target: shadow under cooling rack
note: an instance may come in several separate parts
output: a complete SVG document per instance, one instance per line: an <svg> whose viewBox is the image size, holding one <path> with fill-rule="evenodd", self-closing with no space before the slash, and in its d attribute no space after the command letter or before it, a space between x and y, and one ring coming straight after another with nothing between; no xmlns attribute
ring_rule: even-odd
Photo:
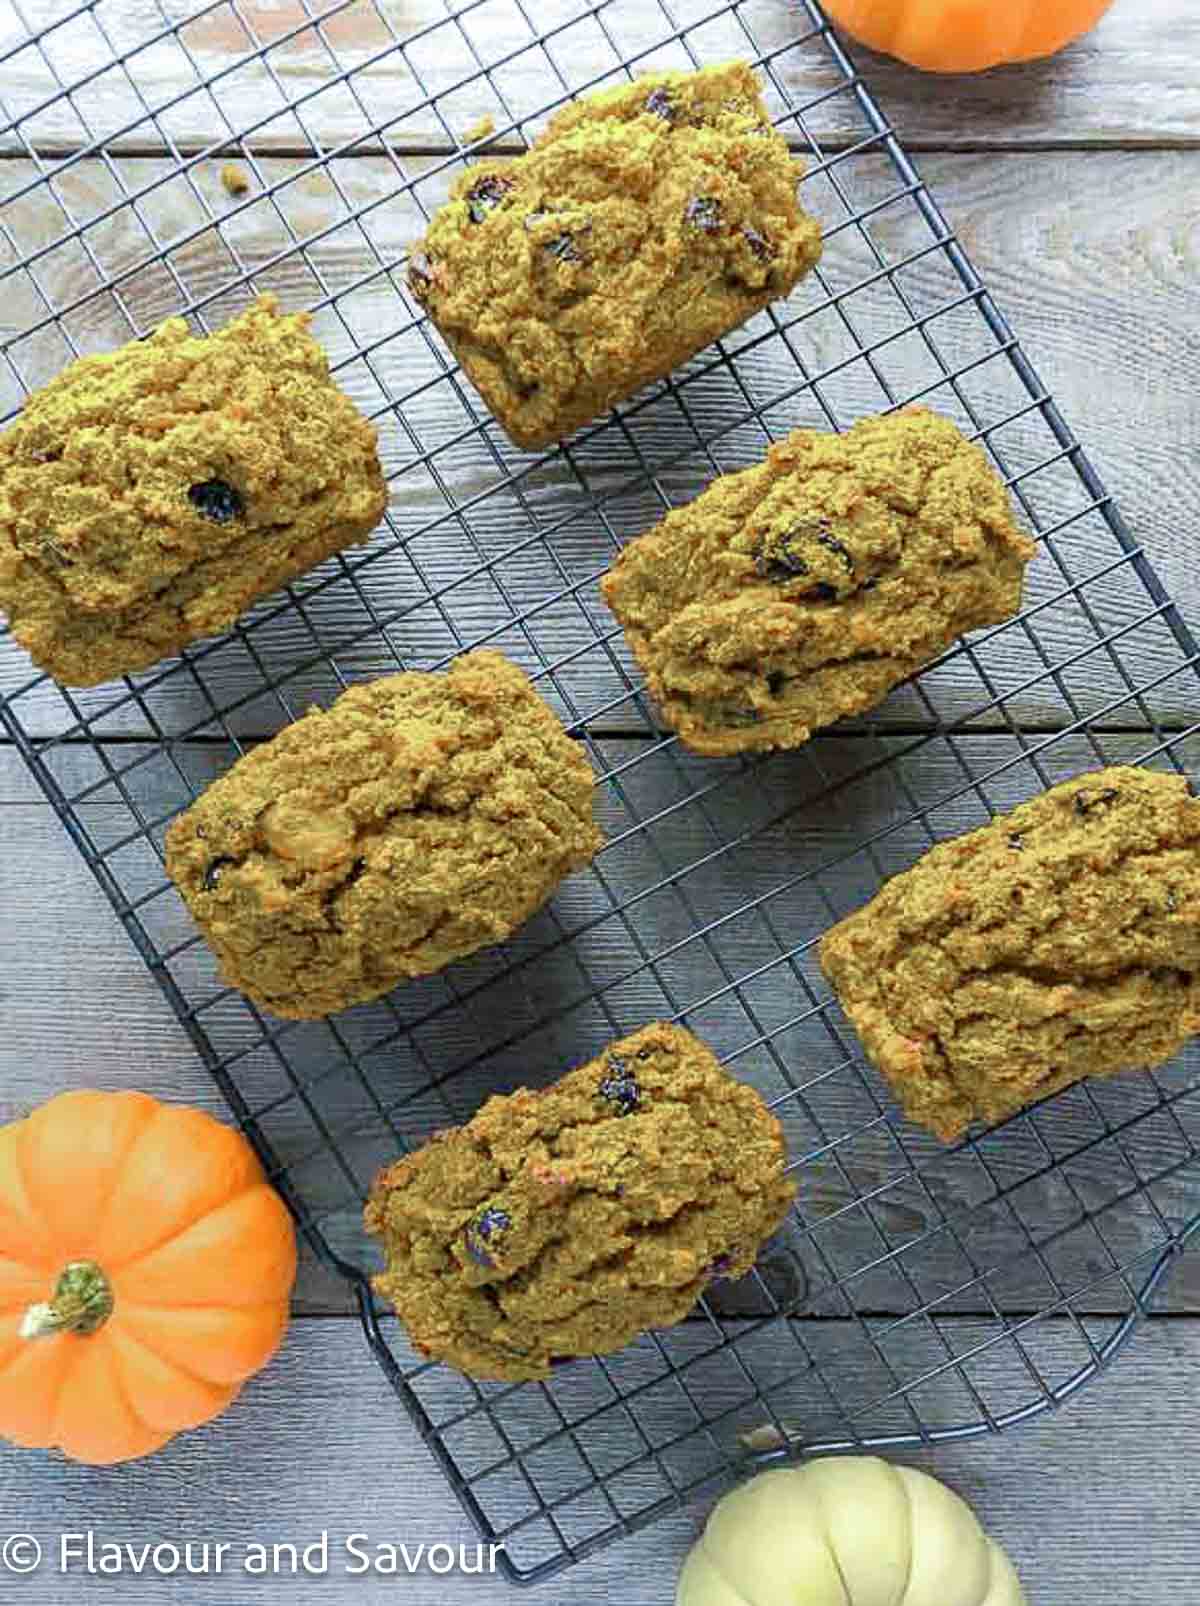
<svg viewBox="0 0 1200 1606"><path fill-rule="evenodd" d="M304 0L253 16L229 0L194 8L98 2L48 7L37 28L0 40L0 268L6 297L0 416L80 352L112 348L178 311L213 329L264 289L311 310L339 382L378 426L391 503L371 546L331 561L250 613L230 634L124 683L73 693L31 673L12 640L0 641L0 715L318 1250L355 1282L370 1343L459 1497L517 1582L538 1580L751 1464L820 1447L897 1446L1001 1428L1060 1402L1118 1350L1179 1252L1198 1204L1200 1128L1194 1051L1155 1074L1080 1087L948 1150L902 1122L862 1057L813 960L821 933L927 848L1083 768L1120 761L1196 770L1196 645L815 4L414 0L327 4ZM365 676L444 662L486 642L527 668L594 763L606 849L509 943L323 1023L280 1023L225 988L161 865L166 823L251 743ZM693 1319L611 1356L564 1365L546 1385L479 1385L411 1353L395 1320L371 1304L360 1202L376 1168L497 1092L547 1080L655 1016L685 1021L768 1100L784 1125L800 1190L794 1214L748 1280L712 1291ZM493 426L403 283L406 252L461 167L484 142L517 151L555 103L641 68L697 65L740 55L757 63L773 116L808 162L802 197L826 231L823 266L790 297L555 452L519 454ZM623 542L797 425L843 428L858 416L921 400L984 443L1039 542L1021 618L960 644L875 712L768 760L703 762L661 733L596 583ZM224 194L211 158L234 153L246 169L245 196ZM487 114L495 130L470 144L459 133Z"/></svg>

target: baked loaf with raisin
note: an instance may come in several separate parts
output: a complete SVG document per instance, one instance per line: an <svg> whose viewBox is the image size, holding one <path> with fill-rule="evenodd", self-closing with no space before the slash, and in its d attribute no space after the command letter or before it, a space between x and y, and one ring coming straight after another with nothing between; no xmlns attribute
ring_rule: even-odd
<svg viewBox="0 0 1200 1606"><path fill-rule="evenodd" d="M467 1125L437 1133L428 1145L381 1172L364 1212L367 1231L381 1237L387 1265L374 1286L395 1307L415 1347L477 1378L519 1380L547 1377L554 1359L616 1351L644 1330L684 1319L713 1278L742 1276L785 1215L795 1190L786 1177L782 1129L754 1090L727 1075L706 1045L681 1028L656 1023L613 1044L604 1054L541 1091L526 1088L490 1099Z"/></svg>
<svg viewBox="0 0 1200 1606"><path fill-rule="evenodd" d="M171 318L149 337L108 354L79 358L33 396L0 440L0 603L15 636L39 666L67 685L86 686L151 665L195 639L227 629L248 606L340 549L367 538L383 514L387 496L372 427L330 380L326 356L308 332L307 314L281 315L273 297L266 296L210 338L194 336L182 318Z"/></svg>
<svg viewBox="0 0 1200 1606"><path fill-rule="evenodd" d="M948 1142L975 1120L994 1122L1080 1079L1161 1064L1200 1029L1200 806L1182 776L1114 766L1062 783L981 829L933 847L912 869L891 879L872 902L831 929L821 944L820 960L844 1010L909 1116Z"/></svg>
<svg viewBox="0 0 1200 1606"><path fill-rule="evenodd" d="M351 687L326 712L314 711L243 757L171 825L166 838L166 866L215 953L226 981L278 1016L313 1019L379 996L404 978L424 975L507 937L543 903L566 874L587 864L602 843L592 815L594 781L590 764L519 669L494 651L479 651L455 660L445 674L410 672Z"/></svg>
<svg viewBox="0 0 1200 1606"><path fill-rule="evenodd" d="M480 162L463 175L410 257L408 283L510 439L523 448L541 447L561 439L792 290L821 254L819 226L799 208L795 191L803 170L769 121L752 70L736 62L691 73L665 72L589 96L559 111L528 152L517 160Z"/></svg>
<svg viewBox="0 0 1200 1606"><path fill-rule="evenodd" d="M1020 608L1023 570L1036 548L1013 520L1005 490L981 448L968 442L950 421L917 406L861 421L843 435L801 429L770 448L764 464L717 478L701 496L628 545L600 584L666 721L694 751L711 755L797 746L840 717L864 711L952 644L960 633L1006 620Z"/></svg>

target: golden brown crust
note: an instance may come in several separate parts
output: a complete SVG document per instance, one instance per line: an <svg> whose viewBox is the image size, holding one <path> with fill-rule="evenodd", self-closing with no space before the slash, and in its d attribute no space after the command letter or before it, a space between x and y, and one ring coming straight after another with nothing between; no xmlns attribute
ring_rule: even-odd
<svg viewBox="0 0 1200 1606"><path fill-rule="evenodd" d="M569 738L520 670L496 652L479 651L456 660L445 674L405 673L350 688L327 712L313 712L243 758L168 829L166 866L215 952L227 981L279 1016L312 1019L378 996L406 977L428 974L473 951L505 939L544 902L564 875L588 863L602 842L592 818L593 774L580 745Z"/></svg>
<svg viewBox="0 0 1200 1606"><path fill-rule="evenodd" d="M0 441L0 601L16 637L38 665L68 685L90 685L152 664L191 641L226 628L253 602L340 549L368 537L387 506L374 429L329 379L327 358L309 333L306 314L281 315L273 297L266 296L212 337L193 336L182 318L169 319L152 336L105 355L80 358L33 396Z"/></svg>
<svg viewBox="0 0 1200 1606"><path fill-rule="evenodd" d="M795 1188L784 1176L785 1153L781 1127L752 1088L729 1077L706 1046L681 1028L659 1023L631 1035L547 1089L491 1098L467 1125L439 1133L430 1144L380 1173L365 1211L366 1229L382 1238L388 1269L374 1280L377 1291L392 1302L418 1348L476 1377L514 1380L546 1377L555 1358L612 1352L648 1327L669 1325L685 1318L714 1276L742 1276L785 1215Z"/></svg>
<svg viewBox="0 0 1200 1606"><path fill-rule="evenodd" d="M980 448L966 441L951 422L914 406L889 416L862 420L843 436L801 429L770 448L764 464L716 479L703 494L626 547L601 585L667 722L693 750L710 755L799 746L817 729L873 705L967 630L1001 622L1019 609L1023 570L1036 549L1013 521L1004 487Z"/></svg>
<svg viewBox="0 0 1200 1606"><path fill-rule="evenodd" d="M820 231L795 200L802 169L768 121L753 71L737 62L690 73L658 73L584 99L559 111L525 157L471 166L410 257L409 285L514 443L534 448L554 442L682 362L792 289L820 256Z"/></svg>
<svg viewBox="0 0 1200 1606"><path fill-rule="evenodd" d="M831 929L821 944L821 964L866 1048L911 1117L949 1142L977 1118L993 1122L1086 1076L1158 1065L1200 1029L1200 807L1182 776L1115 766L1060 784L989 825L931 849L912 869L890 880L872 902Z"/></svg>

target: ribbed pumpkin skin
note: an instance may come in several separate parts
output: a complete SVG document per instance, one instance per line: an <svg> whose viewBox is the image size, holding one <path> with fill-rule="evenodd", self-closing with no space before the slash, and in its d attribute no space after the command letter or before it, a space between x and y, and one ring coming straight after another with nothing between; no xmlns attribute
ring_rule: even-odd
<svg viewBox="0 0 1200 1606"><path fill-rule="evenodd" d="M726 1495L716 1506L681 1570L674 1606L1029 1606L1010 1559L982 1529L974 1513L961 1498L928 1474L871 1457L823 1457L799 1465L765 1471Z"/></svg>
<svg viewBox="0 0 1200 1606"><path fill-rule="evenodd" d="M1111 5L1113 0L825 0L825 10L838 25L860 42L926 71L944 73L977 72L996 66L1049 56L1092 28Z"/></svg>
<svg viewBox="0 0 1200 1606"><path fill-rule="evenodd" d="M148 1454L181 1431L217 1416L277 1350L287 1325L289 1296L296 1270L295 1232L289 1215L244 1138L199 1110L165 1105L142 1093L81 1091L61 1094L20 1121L0 1128L0 1436L25 1447L58 1448L73 1460L104 1465ZM63 1268L73 1262L95 1262L112 1290L113 1312L95 1332L22 1337L20 1329L28 1308L51 1299Z"/></svg>

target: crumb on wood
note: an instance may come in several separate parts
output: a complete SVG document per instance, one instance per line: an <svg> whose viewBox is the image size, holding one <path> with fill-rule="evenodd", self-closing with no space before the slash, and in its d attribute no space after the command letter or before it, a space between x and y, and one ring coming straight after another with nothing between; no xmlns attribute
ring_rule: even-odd
<svg viewBox="0 0 1200 1606"><path fill-rule="evenodd" d="M747 1431L739 1431L736 1436L741 1446L750 1453L763 1453L786 1447L788 1440L778 1427L771 1424L764 1424Z"/></svg>
<svg viewBox="0 0 1200 1606"><path fill-rule="evenodd" d="M481 116L466 129L462 137L463 144L471 144L489 137L495 130L495 118L489 113Z"/></svg>
<svg viewBox="0 0 1200 1606"><path fill-rule="evenodd" d="M232 196L242 196L250 190L250 181L244 168L235 163L227 163L221 168L220 179L225 191Z"/></svg>

